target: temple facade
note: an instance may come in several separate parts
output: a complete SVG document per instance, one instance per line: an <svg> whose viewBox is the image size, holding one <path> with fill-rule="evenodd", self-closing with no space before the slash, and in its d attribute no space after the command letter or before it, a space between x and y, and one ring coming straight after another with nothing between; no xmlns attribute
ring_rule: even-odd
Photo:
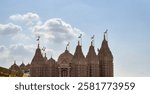
<svg viewBox="0 0 150 94"><path fill-rule="evenodd" d="M113 77L113 56L109 48L108 43L108 42L105 37L105 33L104 35L104 38L101 45L100 50L98 50L98 55L96 54L94 44L93 46L93 41L92 41L87 54L86 57L84 55L82 51L82 47L78 41L74 54L71 54L67 48L66 49L58 58L58 59L56 62L51 56L51 58L47 60L46 54L45 56L42 56L41 50L38 43L38 46L35 52L35 54L33 58L31 63L30 74L31 77Z"/></svg>
<svg viewBox="0 0 150 94"><path fill-rule="evenodd" d="M46 53L43 57L40 47L39 43L38 46L36 50L30 65L30 68L28 65L29 75L31 77L112 77L114 76L113 67L113 56L110 50L108 44L108 40L105 38L106 36L105 32L104 34L104 38L101 45L100 49L98 50L98 54L96 54L94 44L93 46L93 41L91 41L91 46L90 44L89 49L86 56L85 57L82 51L82 46L81 46L79 41L78 41L74 54L71 54L67 48L67 46L64 52L59 56L57 61L52 58L48 59L47 60ZM20 64L20 69L24 69L24 66L26 66L22 64L21 66ZM18 67L16 69L20 71ZM16 67L16 64L13 65ZM11 68L12 69L13 69L12 65Z"/></svg>

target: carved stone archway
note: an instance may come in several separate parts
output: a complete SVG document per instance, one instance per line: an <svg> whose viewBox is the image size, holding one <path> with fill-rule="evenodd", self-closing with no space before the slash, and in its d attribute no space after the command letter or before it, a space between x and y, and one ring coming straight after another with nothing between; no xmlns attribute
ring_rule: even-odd
<svg viewBox="0 0 150 94"><path fill-rule="evenodd" d="M58 68L59 68L59 77L70 77L70 68L69 63L67 63L64 59L60 64Z"/></svg>

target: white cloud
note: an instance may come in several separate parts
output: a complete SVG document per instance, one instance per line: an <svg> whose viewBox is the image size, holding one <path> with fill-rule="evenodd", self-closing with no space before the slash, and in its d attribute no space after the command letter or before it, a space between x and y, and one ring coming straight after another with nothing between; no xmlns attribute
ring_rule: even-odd
<svg viewBox="0 0 150 94"><path fill-rule="evenodd" d="M81 33L84 33L82 32L78 29L77 28L72 26L61 19L59 18L54 18L52 19L47 20L44 24L35 26L33 31L37 34L41 35L43 37L48 41L51 41L53 43L60 43L58 44L64 43L68 41L70 41L75 38Z"/></svg>
<svg viewBox="0 0 150 94"><path fill-rule="evenodd" d="M23 43L28 43L28 42L33 40L31 38L28 34L28 36L23 33L20 33L16 34L16 35L12 37L11 41L13 41Z"/></svg>
<svg viewBox="0 0 150 94"><path fill-rule="evenodd" d="M11 65L12 61L11 57L10 57L8 48L6 46L2 45L0 45L0 54L1 52L0 61L0 65L5 67L9 67ZM10 62L10 60L11 60L11 61Z"/></svg>
<svg viewBox="0 0 150 94"><path fill-rule="evenodd" d="M30 62L31 62L32 56L34 55L34 51L35 49L33 45L28 45L18 44L14 44L7 47L3 45L1 46L0 47L0 51L1 55L0 60L0 64L1 66L10 67L10 65L12 65L14 60L18 61L17 62L17 64L21 64L23 60L26 64Z"/></svg>
<svg viewBox="0 0 150 94"><path fill-rule="evenodd" d="M23 30L22 29L20 26L10 23L6 24L0 24L0 35L13 35Z"/></svg>
<svg viewBox="0 0 150 94"><path fill-rule="evenodd" d="M36 43L35 35L39 35L41 36L40 43L40 48L44 47L42 46L46 47L47 58L48 57L49 59L51 55L52 56L56 59L61 53L63 48L63 50L64 50L66 43L74 41L80 34L80 33L84 34L79 29L73 26L59 18L55 18L49 19L42 24L42 22L38 14L29 12L31 13L21 14L23 15L19 14L13 15L9 17L14 24L10 23L5 25L0 24L0 35L14 35L12 36L1 36L0 39L1 40L0 43L0 53L4 54L0 56L0 66L5 66L10 67L10 65L12 65L14 60L18 61L18 65L19 64L23 61L26 63L31 62L37 46L35 46ZM14 25L17 24L19 25ZM21 31L23 32L18 32Z"/></svg>
<svg viewBox="0 0 150 94"><path fill-rule="evenodd" d="M9 19L11 19L13 21L20 22L24 22L28 25L32 25L40 23L40 19L39 15L35 13L30 12L28 13L21 15L23 14L16 14L9 17Z"/></svg>
<svg viewBox="0 0 150 94"><path fill-rule="evenodd" d="M40 25L36 25L33 29L33 34L34 32L36 36L40 35L41 36L40 41L41 46L45 46L47 49L51 49L53 51L48 52L48 59L51 56L53 56L56 60L58 57L65 49L66 44L67 44L69 41L72 45L74 41L75 43L75 39L76 41L78 37L81 33L84 35L84 32L82 32L77 28L71 25L63 20L59 18L51 18L53 19L49 19L42 24Z"/></svg>
<svg viewBox="0 0 150 94"><path fill-rule="evenodd" d="M0 48L0 54L1 52L0 60L5 59L9 58L7 57L9 53L7 48L3 45L1 45Z"/></svg>
<svg viewBox="0 0 150 94"><path fill-rule="evenodd" d="M4 45L0 46L0 51L1 53L5 51L5 47L3 46Z"/></svg>
<svg viewBox="0 0 150 94"><path fill-rule="evenodd" d="M27 47L21 44L14 44L16 45L12 45L9 47L10 53L11 55L24 56L28 56L32 53L30 53L30 49Z"/></svg>

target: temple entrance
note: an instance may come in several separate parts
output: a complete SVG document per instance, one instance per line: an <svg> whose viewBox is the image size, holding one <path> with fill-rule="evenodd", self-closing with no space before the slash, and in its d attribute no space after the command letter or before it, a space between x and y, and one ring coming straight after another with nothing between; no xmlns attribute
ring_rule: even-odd
<svg viewBox="0 0 150 94"><path fill-rule="evenodd" d="M61 68L61 77L68 77L68 69L66 68Z"/></svg>
<svg viewBox="0 0 150 94"><path fill-rule="evenodd" d="M69 63L65 60L61 60L63 61L59 63L59 68L58 66L59 72L59 77L69 77L70 75L70 67Z"/></svg>
<svg viewBox="0 0 150 94"><path fill-rule="evenodd" d="M59 68L59 77L69 77L70 75L70 68Z"/></svg>

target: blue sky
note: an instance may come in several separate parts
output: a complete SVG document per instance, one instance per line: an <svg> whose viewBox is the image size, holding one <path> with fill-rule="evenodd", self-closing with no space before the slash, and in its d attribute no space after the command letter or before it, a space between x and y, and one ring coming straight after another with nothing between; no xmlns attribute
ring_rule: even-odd
<svg viewBox="0 0 150 94"><path fill-rule="evenodd" d="M35 32L36 30L40 32L39 34L42 34L41 41L41 47L44 45L47 49L47 53L48 57L52 56L57 60L58 55L64 51L67 40L71 42L69 49L71 53L74 53L75 47L77 43L77 37L80 33L84 33L82 44L83 42L83 51L86 56L90 43L90 38L94 33L95 37L95 49L100 48L103 37L103 32L108 28L108 36L109 46L113 54L114 58L114 62L115 76L150 76L150 64L149 60L150 54L150 36L149 38L150 32L150 0L1 0L0 7L0 53L2 53L0 60L0 66L8 67L12 64L15 59L19 65L23 61L27 64L32 58L37 45L36 41ZM48 32L45 28L49 26L58 32L54 31ZM62 23L56 24L62 28L57 28L53 27L58 21ZM67 37L61 37L61 35L65 35ZM67 30L62 32L61 30ZM43 33L44 29L46 31Z"/></svg>

